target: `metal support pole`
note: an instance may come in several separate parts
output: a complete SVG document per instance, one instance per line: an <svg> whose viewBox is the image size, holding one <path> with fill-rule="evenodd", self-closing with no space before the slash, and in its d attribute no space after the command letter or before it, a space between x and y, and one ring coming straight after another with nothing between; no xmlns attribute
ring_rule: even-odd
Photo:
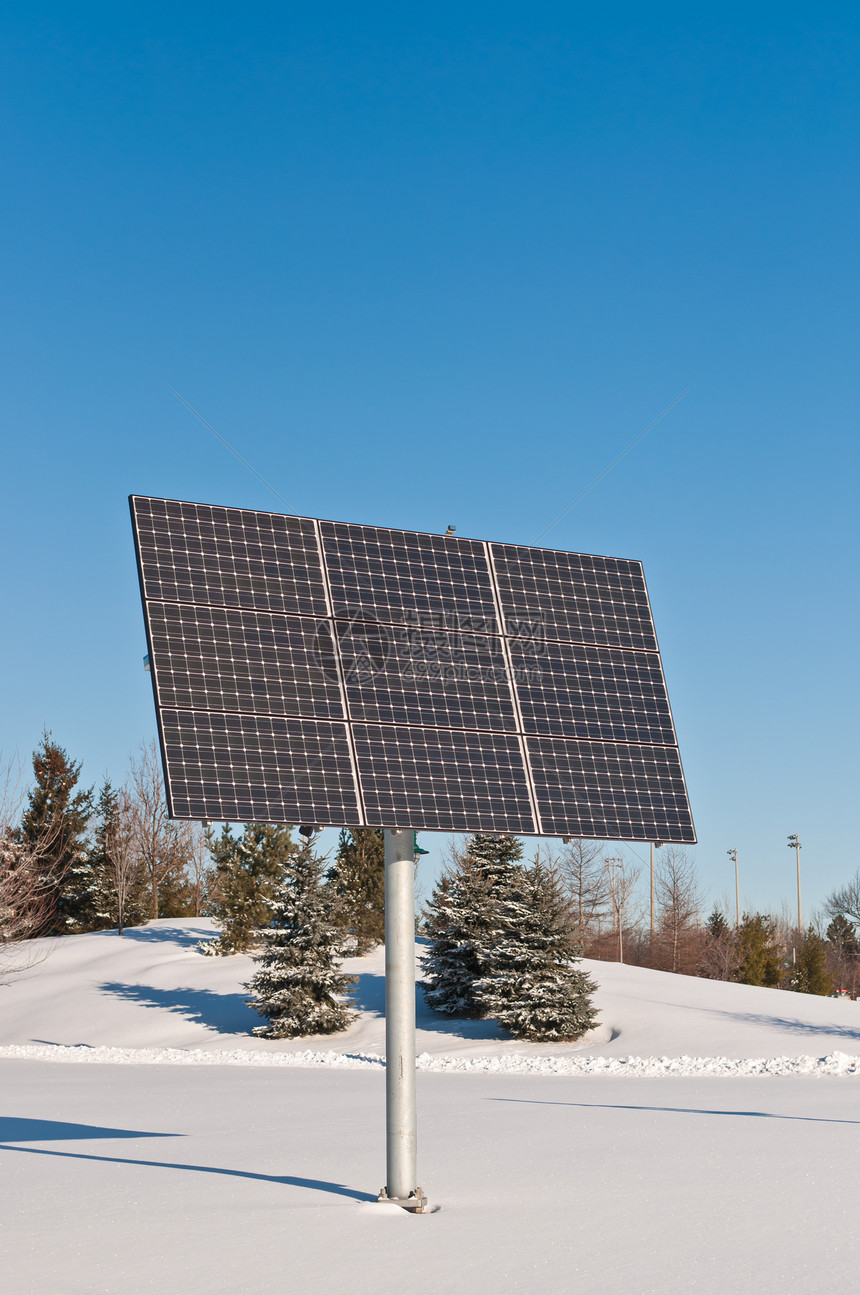
<svg viewBox="0 0 860 1295"><path fill-rule="evenodd" d="M415 927L414 904L414 834L412 830L386 829L384 833L385 859L386 1086L387 1182L378 1198L418 1212L424 1209L426 1200L417 1184L417 1129L415 1047Z"/></svg>

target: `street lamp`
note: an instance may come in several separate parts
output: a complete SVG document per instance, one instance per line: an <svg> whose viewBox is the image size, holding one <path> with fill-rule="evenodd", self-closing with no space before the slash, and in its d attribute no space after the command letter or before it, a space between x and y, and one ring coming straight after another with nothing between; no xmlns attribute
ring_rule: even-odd
<svg viewBox="0 0 860 1295"><path fill-rule="evenodd" d="M611 891L614 920L618 941L619 962L623 964L623 938L620 917L620 907L617 896L615 869L616 864L620 866L623 862L622 857L605 858L604 862L611 870Z"/></svg>
<svg viewBox="0 0 860 1295"><path fill-rule="evenodd" d="M738 853L736 848L730 848L727 853L734 863L736 887L736 926L739 930L740 922L739 895L738 862Z"/></svg>
<svg viewBox="0 0 860 1295"><path fill-rule="evenodd" d="M799 857L799 855L802 845L797 834L793 834L788 837L788 848L794 849L796 854L797 870L798 921L798 933L802 937L801 887Z"/></svg>
<svg viewBox="0 0 860 1295"><path fill-rule="evenodd" d="M662 842L652 842L650 845L650 939L652 951L655 937L655 877L654 850L661 848Z"/></svg>

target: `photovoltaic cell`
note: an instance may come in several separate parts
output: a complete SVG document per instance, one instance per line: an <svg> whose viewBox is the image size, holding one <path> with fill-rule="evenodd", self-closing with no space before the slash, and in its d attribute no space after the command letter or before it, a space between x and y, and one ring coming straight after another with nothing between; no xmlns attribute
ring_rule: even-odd
<svg viewBox="0 0 860 1295"><path fill-rule="evenodd" d="M695 837L644 578L637 562L133 496L131 503L170 807L173 817L508 833L687 842Z"/></svg>

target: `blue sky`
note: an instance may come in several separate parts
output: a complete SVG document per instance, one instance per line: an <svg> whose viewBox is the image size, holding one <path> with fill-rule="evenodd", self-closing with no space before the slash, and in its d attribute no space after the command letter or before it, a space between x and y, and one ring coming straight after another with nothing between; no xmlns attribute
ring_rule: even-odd
<svg viewBox="0 0 860 1295"><path fill-rule="evenodd" d="M6 6L2 32L4 317L0 746L27 759L46 723L93 780L122 775L128 753L155 731L126 501L131 492L271 509L279 503L164 387L171 383L299 513L336 518L528 543L687 385L691 391L542 541L556 546L644 560L700 841L696 855L712 899L733 888L727 847L738 847L747 905L771 908L795 900L788 832L801 834L805 893L811 906L857 869L857 553L858 19L855 7L615 7L503 4L404 6L113 6Z"/></svg>

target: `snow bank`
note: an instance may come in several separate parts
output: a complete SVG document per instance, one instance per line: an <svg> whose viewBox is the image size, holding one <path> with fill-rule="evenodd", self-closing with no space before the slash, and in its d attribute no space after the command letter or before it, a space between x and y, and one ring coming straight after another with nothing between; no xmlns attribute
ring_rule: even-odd
<svg viewBox="0 0 860 1295"><path fill-rule="evenodd" d="M33 942L33 953L44 959L0 989L0 1056L129 1064L378 1067L385 1049L384 949L344 963L357 982L352 998L359 1017L343 1034L279 1040L260 1039L251 1032L260 1019L248 1006L246 985L255 968L249 956L204 957L198 943L215 934L210 919L162 919L119 936L112 931ZM601 1024L578 1042L550 1045L513 1040L494 1021L447 1018L430 1011L420 989L416 996L417 1046L423 1070L517 1074L618 1075L793 1074L855 1073L850 1067L860 1063L860 1003L695 978L614 963L585 962L598 985L595 999Z"/></svg>
<svg viewBox="0 0 860 1295"><path fill-rule="evenodd" d="M517 1054L464 1057L421 1054L417 1060L417 1070L438 1073L510 1074L575 1076L612 1075L635 1077L760 1076L764 1075L843 1076L860 1075L860 1057L834 1052L824 1057L803 1056L767 1058L679 1057L530 1056ZM0 1048L0 1059L92 1064L275 1067L300 1068L381 1069L385 1057L370 1053L341 1053L333 1051L256 1052L239 1049L225 1050L166 1048L132 1048L80 1045L13 1045Z"/></svg>

